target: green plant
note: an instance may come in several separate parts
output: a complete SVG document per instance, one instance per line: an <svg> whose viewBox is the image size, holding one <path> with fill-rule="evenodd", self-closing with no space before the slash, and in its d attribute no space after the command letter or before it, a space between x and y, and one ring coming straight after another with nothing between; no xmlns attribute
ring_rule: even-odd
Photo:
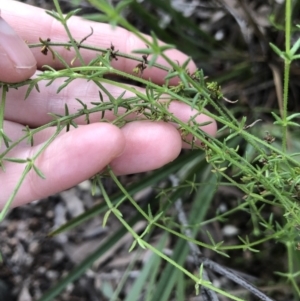
<svg viewBox="0 0 300 301"><path fill-rule="evenodd" d="M296 296L300 295L298 280L299 255L296 249L297 245L299 223L300 173L299 152L296 144L288 148L288 133L293 134L293 127L299 127L298 120L300 113L289 114L288 109L289 74L292 61L299 58L298 52L300 44L300 39L291 47L291 1L286 1L286 48L284 52L271 43L274 51L284 59L284 100L281 114L272 113L275 120L274 125L269 132L261 131L257 125L258 119L249 124L246 117L237 118L224 102L220 87L216 82L206 79L201 69L192 74L186 68L188 60L181 66L169 59L164 51L175 46L169 45L159 46L157 36L153 31L151 43L122 17L121 11L133 1L122 1L115 7L105 0L88 0L104 14L98 20L108 22L113 26L120 25L135 33L148 47L141 49L136 49L135 55L117 52L113 44L109 50L88 46L84 44L89 34L78 43L72 37L72 33L68 30L67 21L76 11L63 16L57 0L54 0L57 12L47 12L63 24L71 42L57 43L42 38L38 44L29 47L40 47L61 62L66 67L58 71L46 66L46 70L35 79L20 83L8 85L3 83L0 122L0 128L3 141L7 147L0 157L1 167L7 161L25 165L24 171L17 186L0 215L0 219L3 219L25 177L32 168L40 177L44 177L43 172L36 168L35 161L44 150L57 136L60 132L76 125L74 119L80 116L85 116L88 123L90 114L110 110L117 112L119 108L124 108L126 112L111 122L121 127L128 121L124 118L131 113L143 114L144 118L153 121L160 120L177 123L182 133L183 139L190 133L196 141L201 141L202 150L183 156L163 169L145 177L140 182L125 188L108 167L105 175L97 175L92 179L94 187L99 187L106 204L96 206L49 235L54 235L69 229L98 214L105 212L104 225L112 213L122 225L119 231L113 235L108 243L97 250L53 289L40 300L51 300L70 282L75 280L99 257L115 243L127 230L135 238L130 250L136 248L149 249L159 258L152 269L158 273L159 260L164 259L168 263L154 292L148 291L148 300L167 300L174 287L178 295L184 295L184 287L190 280L195 284L197 294L200 286L204 288L204 293L215 299L215 292L234 300L244 300L212 285L205 275L205 268L218 269L218 265L210 262L199 252L193 251L199 272L196 276L183 266L189 250L188 243L194 247L199 246L227 257L234 251L259 252L259 247L269 242L279 242L287 248L288 273L278 272L279 275L289 280ZM11 142L4 132L2 127L6 90L28 85L28 96L33 88L38 89L39 80L49 80L49 85L56 79L61 77L66 79L63 85L58 89L58 93L75 79L82 78L94 82L99 88L99 100L90 110L81 100L82 109L75 114L70 114L66 105L65 116L53 115L53 121L41 127L30 129L19 140ZM239 212L248 213L254 231L250 236L240 237L240 244L230 245L225 242L216 242L209 232L205 234L210 243L205 243L194 238L201 227L215 221L221 221ZM220 126L218 139L209 136L201 130L201 125L195 122L195 115L185 124L168 111L169 101L159 102L162 96L181 101L196 109L198 114L203 112L217 121ZM215 192L218 186L237 187L243 194L236 207L224 213L218 213L209 220L205 220ZM33 135L50 126L56 126L57 131L32 158L25 160L5 156L20 142L27 139L29 143L34 144ZM160 191L157 197L161 202L141 207L132 197L133 193L170 177L172 175L179 180ZM167 256L162 251L164 243L162 238L159 247L154 247L147 240L154 229L160 229L167 235L174 235L177 239L172 258ZM141 78L140 74L151 65L168 71L164 85L160 86ZM174 204L178 205L178 215L183 212L180 206L180 198L191 199L191 213L185 224L182 219L178 224L174 217L169 216L168 211ZM137 61L136 67L131 74L119 71L111 66L111 60L120 56ZM71 47L75 49L77 58L82 62L82 66L74 67L63 59L55 50L56 46ZM108 73L132 80L146 86L146 95L131 87L103 76ZM115 98L104 88L103 83L109 83L131 92L136 96L125 99L123 94ZM120 193L112 197L108 196L101 179L108 174L120 189ZM99 54L86 66L83 62L79 51L84 48L93 50ZM125 202L131 204L135 211L135 216L128 222L123 216L121 207ZM140 235L133 230L133 224L142 219L148 224ZM244 285L263 300L271 300L245 281ZM144 280L155 286L155 279L150 277L151 267L144 270ZM156 60L160 55L170 64L171 68L156 64ZM275 137L270 133L277 130L282 141L281 146L274 142ZM180 77L180 83L176 86L170 86L169 81L175 77ZM275 206L284 218L276 218L272 212ZM103 102L103 93L110 101ZM131 300L139 295L134 291ZM193 148L199 148L196 143L192 143ZM183 274L189 279L184 281ZM190 233L185 231L191 229Z"/></svg>

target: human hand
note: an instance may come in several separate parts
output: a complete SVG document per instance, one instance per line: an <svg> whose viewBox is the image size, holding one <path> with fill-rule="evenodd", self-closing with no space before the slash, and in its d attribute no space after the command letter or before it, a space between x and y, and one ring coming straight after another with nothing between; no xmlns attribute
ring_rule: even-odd
<svg viewBox="0 0 300 301"><path fill-rule="evenodd" d="M110 123L98 122L100 114L93 114L91 118L92 123L87 125L83 118L76 121L79 127L66 133L60 134L38 158L35 163L47 178L42 180L33 170L27 175L12 205L17 206L45 197L73 186L101 171L109 164L116 174L129 174L156 169L173 160L178 156L182 147L189 147L182 142L180 134L174 125L164 122L136 121L128 123L120 129ZM51 55L45 56L37 48L30 50L22 40L32 43L38 43L39 37L58 42L67 42L68 38L61 24L47 14L41 9L10 0L2 0L0 4L2 20L0 17L0 81L11 83L25 80L34 75L37 69L46 64L58 69L62 67L57 60L53 60ZM92 82L79 79L74 81L58 94L56 92L63 80L57 80L47 88L45 83L39 83L40 93L34 90L24 102L24 98L27 87L9 90L6 100L4 131L8 137L14 141L23 136L25 125L35 128L52 120L49 112L63 115L66 102L71 113L75 113L80 107L75 97L89 104L99 100L98 87ZM67 22L74 39L80 40L90 32L91 25L95 33L89 38L88 43L109 49L111 43L122 52L129 53L135 49L144 48L144 44L132 34L121 28L112 30L110 25L90 22L74 17ZM23 165L5 161L5 172L0 171L0 208L3 207L16 185L24 169ZM48 128L35 135L33 148L24 142L12 150L7 156L26 159L31 157L54 132L56 128ZM196 113L184 104L173 100L168 109L181 120L186 121ZM142 76L162 85L166 72L153 68L147 68ZM112 63L114 67L130 73L137 63L120 58ZM201 128L211 135L216 133L216 123L204 114L197 116L196 121L200 123L211 121L212 123ZM176 50L169 50L168 54L171 59L176 60L181 64L186 60L186 56ZM69 62L74 58L74 52L61 48L58 52ZM95 53L81 48L81 53L86 63L92 59ZM123 92L118 87L105 85L112 95L117 97ZM188 67L192 73L196 68L192 61ZM105 118L113 121L114 117L109 111ZM159 58L158 63L167 64ZM0 152L5 149L2 142ZM15 35L14 31L22 38L20 39ZM128 98L131 94L126 92Z"/></svg>

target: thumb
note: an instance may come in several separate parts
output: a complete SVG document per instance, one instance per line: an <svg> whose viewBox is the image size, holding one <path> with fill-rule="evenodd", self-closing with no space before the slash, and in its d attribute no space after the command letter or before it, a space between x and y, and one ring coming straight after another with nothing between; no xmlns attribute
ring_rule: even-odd
<svg viewBox="0 0 300 301"><path fill-rule="evenodd" d="M0 81L8 83L14 83L18 82L23 81L29 78L35 73L36 69L36 61L32 53L26 44L8 24L0 15Z"/></svg>

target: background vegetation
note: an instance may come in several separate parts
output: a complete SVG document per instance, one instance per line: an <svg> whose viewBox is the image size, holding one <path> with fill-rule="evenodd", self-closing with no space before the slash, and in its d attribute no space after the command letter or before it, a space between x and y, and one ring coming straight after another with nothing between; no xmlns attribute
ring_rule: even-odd
<svg viewBox="0 0 300 301"><path fill-rule="evenodd" d="M298 121L299 117L298 36L299 1L274 2L256 1L116 1L112 4L103 0L89 0L90 4L101 10L100 14L83 1L74 1L73 5L82 5L84 15L90 19L113 22L133 30L138 29L177 47L192 57L202 71L191 76L184 67L171 62L173 69L169 77L179 75L183 84L175 89L170 87L170 95L202 110L206 107L219 123L218 138L207 137L192 121L187 125L181 124L183 133L191 133L203 142L202 150L184 151L177 160L159 170L142 175L117 178L109 171L109 179L97 175L92 179L93 203L84 205L86 209L49 235L62 238L60 233L67 230L69 240L77 240L85 226L96 221L111 229L104 240L96 236L96 248L76 263L64 277L54 277L55 286L48 290L49 283L37 291L28 283L29 291L41 300L174 300L298 300L300 295L299 284L299 218L300 177ZM146 117L152 120L166 118L166 108L155 101L164 90L143 80L136 74L127 76L148 88L147 96L137 95L127 110L143 106L153 111ZM110 80L103 76L110 69L110 53L103 49L104 56L92 64L98 63L99 72L82 74L98 83L101 91L101 83ZM162 49L150 43L148 48L136 54L164 55ZM111 264L120 256L126 259L115 275ZM23 208L14 210L7 219L8 223L21 216ZM79 279L91 279L88 286L94 293L85 291ZM68 126L77 115L71 116L58 117ZM75 72L68 66L62 75L71 79ZM6 271L1 277L9 275L13 285L15 280L13 271ZM112 101L105 109L125 104ZM48 226L44 228L41 235L51 232ZM54 270L50 255L47 264ZM104 110L97 103L94 110ZM77 279L78 287L69 285ZM55 125L60 129L56 118L51 125ZM43 77L51 79L51 71ZM64 22L61 14L56 16ZM47 265L36 262L47 269ZM44 216L42 209L38 216ZM128 249L132 255L128 259ZM233 103L226 101L238 99ZM100 275L109 274L111 278ZM57 205L57 198L52 204Z"/></svg>

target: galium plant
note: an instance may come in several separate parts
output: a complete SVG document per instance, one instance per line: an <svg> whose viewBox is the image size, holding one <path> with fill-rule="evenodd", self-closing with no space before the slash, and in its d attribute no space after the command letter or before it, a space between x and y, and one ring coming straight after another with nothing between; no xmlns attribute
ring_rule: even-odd
<svg viewBox="0 0 300 301"><path fill-rule="evenodd" d="M201 292L204 300L218 300L218 293L232 300L245 300L213 285L206 271L210 269L231 279L262 300L273 300L250 283L239 276L205 257L199 249L208 249L228 258L231 251L259 252L259 247L267 242L280 243L286 247L288 264L286 272L277 271L278 275L288 280L296 297L300 295L298 284L299 272L295 269L298 256L298 230L300 223L299 207L300 189L300 172L299 153L288 150L288 132L299 125L298 120L300 113L288 114L289 67L292 61L299 58L300 39L290 46L291 1L286 1L286 48L283 52L271 43L270 47L284 60L284 87L282 112L273 114L275 127L280 129L282 140L281 146L275 143L273 133L256 131L262 120L247 121L246 117L236 118L231 109L236 103L224 97L219 84L205 77L201 69L191 74L187 67L189 60L180 65L169 58L164 51L176 47L168 44L160 45L155 33L151 33L152 40L148 40L122 16L122 11L133 1L129 0L120 1L115 8L106 0L89 0L102 14L100 20L108 22L113 26L120 25L131 31L144 42L145 49L137 49L132 53L121 53L113 44L107 49L92 46L87 43L93 32L93 27L79 42L74 39L68 27L68 21L78 10L63 15L58 2L54 0L57 12L47 12L64 26L70 40L63 43L50 40L46 37L40 37L40 43L28 47L39 47L44 55L50 55L65 67L59 71L44 65L44 71L35 78L16 84L2 83L2 92L0 116L0 128L1 142L7 147L0 155L0 165L4 173L6 161L24 165L24 170L15 189L1 212L0 219L4 219L27 174L33 169L42 179L47 177L35 164L36 160L61 132L77 126L75 119L83 115L88 124L93 113L102 112L103 122L110 122L120 127L131 121L126 117L133 114L137 117L153 121L172 122L178 124L183 140L191 144L195 151L184 155L164 168L144 177L141 181L125 188L110 168L92 178L93 192L100 188L105 204L97 205L50 234L51 236L70 229L99 214L104 213L103 225L113 214L122 226L118 232L113 234L110 240L87 258L56 286L44 295L41 300L52 300L69 283L76 279L98 258L103 254L127 231L133 236L133 242L129 252L136 248L149 249L154 253L149 266L143 270L144 282L139 286L136 282L131 300L135 300L146 284L153 289L146 291L146 300L168 300L172 290L184 295L181 285L188 279L194 283L196 295ZM81 106L77 113L70 114L67 104L63 116L51 113L53 120L47 124L33 129L27 127L22 138L12 142L3 129L3 124L6 94L8 90L28 86L26 97L35 89L39 90L39 83L46 80L50 86L57 78L64 78L64 83L57 89L58 94L73 81L79 78L91 81L99 88L99 100L88 107L82 100L77 99ZM209 232L205 234L211 243L205 243L195 238L200 228L214 221L223 221L237 212L246 212L250 217L253 227L253 236L239 237L240 244L230 245L222 241L217 242ZM218 186L230 186L238 188L243 194L236 207L223 213L219 212L209 220L204 220ZM25 159L10 157L10 152L24 140L34 146L34 135L48 127L56 127L56 132L31 158ZM158 190L157 199L146 206L140 206L132 195L146 187L156 185L162 180L169 184L163 189ZM171 100L177 100L187 104L197 112L186 124L168 111ZM198 124L194 118L202 112L217 121L219 125L218 138L211 137L200 128L206 124ZM141 77L145 70L153 66L168 71L165 83L161 86ZM111 63L121 57L136 61L136 66L129 74L114 68ZM120 189L119 194L109 197L102 180L108 175ZM145 94L121 82L110 79L108 74L131 80L145 87ZM168 235L177 238L173 256L167 256L162 250ZM57 46L75 50L75 57L69 63L56 51ZM121 212L123 203L130 203L136 213L130 220L126 220ZM154 229L161 229L165 233L156 247L148 241ZM185 268L184 262L189 251L193 256L194 264L199 272L195 274ZM95 51L95 58L85 65L80 52L82 48ZM111 84L123 89L124 93L115 98L102 84ZM283 217L277 220L272 213L264 215L263 208L277 207ZM192 198L191 213L186 216L182 207L182 199ZM134 232L133 225L142 219L147 225L141 234ZM168 263L157 284L153 275L157 276L162 259ZM104 120L104 113L110 109L116 116L114 121ZM172 205L177 209L178 221L168 213ZM240 149L241 140L245 142L249 151L244 155ZM159 56L169 63L168 67L156 63ZM173 77L181 79L178 85L170 84ZM116 301L120 287L110 299ZM73 67L74 60L80 60L81 66ZM130 91L134 97L124 97L126 91ZM186 136L193 136L192 142L187 141ZM121 108L125 113L119 114ZM255 241L255 236L261 237Z"/></svg>

